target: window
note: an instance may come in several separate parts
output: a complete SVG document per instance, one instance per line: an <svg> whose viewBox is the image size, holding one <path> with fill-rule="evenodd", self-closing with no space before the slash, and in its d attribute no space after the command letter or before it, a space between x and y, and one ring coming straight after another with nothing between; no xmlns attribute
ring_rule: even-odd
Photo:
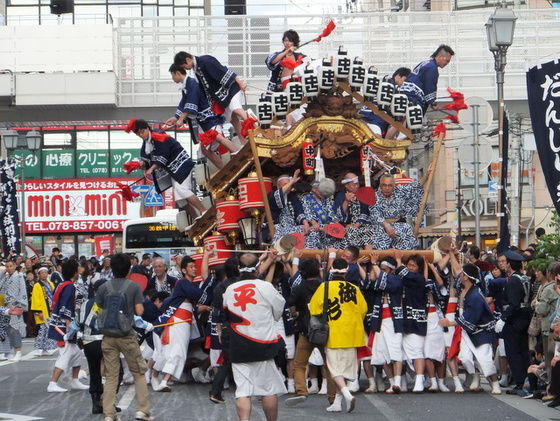
<svg viewBox="0 0 560 421"><path fill-rule="evenodd" d="M73 143L72 140L72 133L64 133L44 133L43 137L44 147L71 147Z"/></svg>

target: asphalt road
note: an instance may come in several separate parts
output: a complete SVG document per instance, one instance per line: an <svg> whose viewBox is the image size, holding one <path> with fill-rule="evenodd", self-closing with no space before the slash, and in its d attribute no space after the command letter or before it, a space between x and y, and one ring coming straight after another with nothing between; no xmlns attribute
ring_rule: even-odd
<svg viewBox="0 0 560 421"><path fill-rule="evenodd" d="M331 414L324 411L328 405L324 396L315 395L299 406L291 408L284 406L284 397L280 397L279 421L293 421L297 420L314 421L347 420L403 421L442 420L451 421L552 420L560 420L560 411L548 408L536 400L527 400L506 395L495 397L487 393L457 395L453 393L441 394L426 394L419 395L405 394L397 395L375 394L371 395L357 394L356 410L351 414ZM56 356L36 357L32 355L32 340L24 340L24 360L18 363L0 362L0 420L17 420L21 421L42 420L60 421L103 420L102 415L91 415L91 403L88 391L73 391L66 393L47 393L46 389ZM179 420L232 421L237 420L232 390L224 392L226 405L215 405L208 400L208 385L194 384L174 385L171 393L150 393L154 416L157 421ZM117 399L123 410L122 420L133 420L135 408L134 386L123 386ZM259 404L255 400L252 420L266 420Z"/></svg>

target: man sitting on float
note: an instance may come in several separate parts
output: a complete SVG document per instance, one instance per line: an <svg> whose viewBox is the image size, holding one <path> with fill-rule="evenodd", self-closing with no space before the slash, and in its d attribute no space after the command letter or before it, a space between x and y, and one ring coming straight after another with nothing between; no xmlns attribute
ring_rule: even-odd
<svg viewBox="0 0 560 421"><path fill-rule="evenodd" d="M299 175L300 171L298 168L291 177L285 173L277 178L277 189L268 194L268 198L275 227L275 235L272 242L276 242L280 238L285 235L296 233L308 234L310 230L309 222L305 219L305 215L302 203L296 193L292 191L293 187L300 179Z"/></svg>
<svg viewBox="0 0 560 421"><path fill-rule="evenodd" d="M370 214L368 206L357 199L356 194L360 186L358 176L352 172L348 172L341 182L344 189L336 194L333 206L338 219L346 228L346 234L344 244L339 248L346 248L346 246L351 245L370 248L374 241L372 228L370 224Z"/></svg>
<svg viewBox="0 0 560 421"><path fill-rule="evenodd" d="M306 237L306 248L315 249L323 249L330 246L337 247L340 242L325 233L325 227L338 221L333 208L333 201L332 196L335 191L335 184L333 180L328 177L320 181L316 181L312 183L312 187L310 192L302 196L301 200L304 208L305 218L309 223L311 227L309 233Z"/></svg>
<svg viewBox="0 0 560 421"><path fill-rule="evenodd" d="M414 181L407 185L395 186L395 180L392 174L386 173L379 178L379 186L375 205L369 207L373 231L373 245L375 249L417 249L418 241L414 234L409 220L417 216L423 193L423 184L432 168L429 168L421 182Z"/></svg>

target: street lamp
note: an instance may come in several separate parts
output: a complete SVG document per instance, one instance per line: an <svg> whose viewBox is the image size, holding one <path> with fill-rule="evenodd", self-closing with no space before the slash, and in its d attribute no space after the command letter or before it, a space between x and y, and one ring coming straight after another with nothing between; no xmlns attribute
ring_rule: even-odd
<svg viewBox="0 0 560 421"><path fill-rule="evenodd" d="M2 134L2 136L5 146L8 151L15 151L19 149L26 149L34 153L35 152L40 149L42 137L38 131L34 130L29 131L25 136L20 134L14 130L5 130ZM26 256L25 225L25 159L22 157L21 168L21 208L20 212L21 216L21 226L20 230L21 236L21 251L22 255Z"/></svg>
<svg viewBox="0 0 560 421"><path fill-rule="evenodd" d="M506 0L503 0L485 24L489 49L493 56L496 74L497 89L499 138L499 159L501 166L501 170L498 189L501 189L498 198L498 239L501 235L501 222L504 215L503 209L505 209L505 184L506 178L504 162L509 157L503 156L504 126L504 96L503 89L507 50L512 45L515 27L515 23L517 18L512 10L507 8Z"/></svg>

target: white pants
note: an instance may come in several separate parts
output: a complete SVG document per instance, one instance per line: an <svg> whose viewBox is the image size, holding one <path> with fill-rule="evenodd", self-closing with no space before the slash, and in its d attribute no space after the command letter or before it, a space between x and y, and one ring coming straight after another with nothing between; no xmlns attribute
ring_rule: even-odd
<svg viewBox="0 0 560 421"><path fill-rule="evenodd" d="M374 365L378 365L389 364L393 361L403 361L403 334L394 332L394 324L392 318L384 318L382 320L380 332L375 333L373 342L371 362Z"/></svg>
<svg viewBox="0 0 560 421"><path fill-rule="evenodd" d="M55 363L55 368L61 369L65 372L69 372L70 368L81 366L81 361L83 355L77 344L71 343L66 342L64 347L59 348L59 355Z"/></svg>
<svg viewBox="0 0 560 421"><path fill-rule="evenodd" d="M194 195L191 189L192 184L191 179L190 173L182 183L178 183L175 179L172 178L172 185L175 201L185 200Z"/></svg>
<svg viewBox="0 0 560 421"><path fill-rule="evenodd" d="M403 349L406 359L411 360L420 359L424 358L424 347L425 337L417 334L403 334Z"/></svg>
<svg viewBox="0 0 560 421"><path fill-rule="evenodd" d="M460 350L458 357L469 374L475 374L475 359L484 376L487 377L497 373L497 371L493 359L492 344L483 344L475 348L475 346L467 333L463 332L461 339Z"/></svg>
<svg viewBox="0 0 560 421"><path fill-rule="evenodd" d="M505 344L504 339L500 338L499 337L498 346L498 355L501 357L506 357Z"/></svg>
<svg viewBox="0 0 560 421"><path fill-rule="evenodd" d="M429 312L427 319L427 332L424 344L424 357L440 362L444 360L445 356L445 341L443 329L439 324L439 318L437 312Z"/></svg>
<svg viewBox="0 0 560 421"><path fill-rule="evenodd" d="M277 322L277 328L278 332L282 337L285 343L286 349L286 359L290 360L294 359L295 355L295 335L286 335L285 330L284 323L281 317Z"/></svg>
<svg viewBox="0 0 560 421"><path fill-rule="evenodd" d="M224 116L227 121L231 121L231 118L234 111L238 109L244 109L242 104L243 102L244 95L243 91L240 90L238 93L233 96L229 104L225 109Z"/></svg>
<svg viewBox="0 0 560 421"><path fill-rule="evenodd" d="M455 328L454 326L449 326L447 332L444 331L445 346L450 347L451 345L454 332ZM454 311L452 312L447 312L445 316L447 319L454 322L455 320L455 313ZM448 307L453 303L457 303L458 299L458 298L454 297L450 297L449 300Z"/></svg>

